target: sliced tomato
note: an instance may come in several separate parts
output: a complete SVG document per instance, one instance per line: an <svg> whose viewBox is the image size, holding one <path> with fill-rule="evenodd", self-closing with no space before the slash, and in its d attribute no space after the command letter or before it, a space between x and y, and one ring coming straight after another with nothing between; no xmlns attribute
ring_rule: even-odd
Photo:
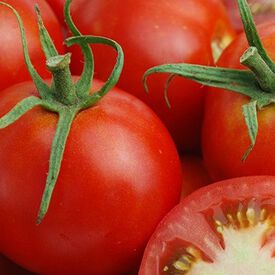
<svg viewBox="0 0 275 275"><path fill-rule="evenodd" d="M258 176L252 177L237 178L219 182L200 189L185 199L168 214L159 225L150 240L145 251L139 275L178 274L207 275L217 274L222 275L274 274L275 268L275 177Z"/></svg>

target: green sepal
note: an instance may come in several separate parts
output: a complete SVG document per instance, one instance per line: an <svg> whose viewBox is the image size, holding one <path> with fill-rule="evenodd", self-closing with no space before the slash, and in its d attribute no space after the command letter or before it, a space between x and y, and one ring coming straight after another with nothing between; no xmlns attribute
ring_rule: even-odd
<svg viewBox="0 0 275 275"><path fill-rule="evenodd" d="M250 8L247 2L247 0L238 0L239 9L244 29L248 43L251 47L256 47L259 53L264 60L265 62L274 73L275 71L275 66L273 62L269 56L264 48L260 38L257 31Z"/></svg>
<svg viewBox="0 0 275 275"><path fill-rule="evenodd" d="M94 61L92 51L90 47L87 43L86 41L82 40L81 42L77 43L81 48L84 58L84 64L83 71L80 78L75 85L76 90L79 98L84 98L88 95L89 95L92 84L92 82L94 71ZM74 24L70 14L70 6L72 1L71 0L67 0L65 3L64 10L64 16L68 27L74 36L81 36L80 32ZM67 46L71 46L73 44L67 44L66 42Z"/></svg>
<svg viewBox="0 0 275 275"><path fill-rule="evenodd" d="M252 150L256 142L256 139L258 131L258 127L257 110L257 101L255 100L250 102L249 103L242 106L242 110L245 121L249 134L250 141L251 143L248 149L245 153L242 158L242 161L245 161L249 154Z"/></svg>
<svg viewBox="0 0 275 275"><path fill-rule="evenodd" d="M18 103L6 114L2 117L0 119L0 129L2 129L12 124L27 112L36 106L37 106L42 104L42 100L39 98L34 96L30 96L30 97L24 99Z"/></svg>
<svg viewBox="0 0 275 275"><path fill-rule="evenodd" d="M66 39L65 42L68 46L70 46L74 44L89 43L94 44L101 44L108 45L114 48L117 52L117 57L115 65L108 79L105 83L101 88L101 89L88 97L83 106L87 106L88 107L92 104L94 104L99 100L111 89L115 86L118 81L121 74L124 62L124 56L123 51L120 45L115 41L114 40L103 37L97 36L74 36L76 37L71 37Z"/></svg>
<svg viewBox="0 0 275 275"><path fill-rule="evenodd" d="M47 30L44 25L43 21L41 17L40 11L38 6L36 3L35 7L35 11L37 16L39 29L40 43L41 41L42 48L46 57L46 59L48 59L50 58L58 55L58 53L54 44Z"/></svg>
<svg viewBox="0 0 275 275"><path fill-rule="evenodd" d="M59 112L59 117L57 126L56 130L52 144L51 151L49 166L49 171L47 177L46 184L41 202L39 211L36 222L38 225L42 221L49 207L49 206L54 188L60 171L62 161L67 139L70 131L71 125L78 110L73 110L69 108L65 108Z"/></svg>
<svg viewBox="0 0 275 275"><path fill-rule="evenodd" d="M234 91L243 95L249 96L251 98L258 98L259 92L262 91L259 86L252 72L243 70L230 69L226 68L213 67L197 65L189 64L165 64L167 65L162 65L151 68L145 72L143 80L145 89L148 93L148 88L146 82L147 78L150 74L157 73L167 73L179 75L197 82L204 85Z"/></svg>

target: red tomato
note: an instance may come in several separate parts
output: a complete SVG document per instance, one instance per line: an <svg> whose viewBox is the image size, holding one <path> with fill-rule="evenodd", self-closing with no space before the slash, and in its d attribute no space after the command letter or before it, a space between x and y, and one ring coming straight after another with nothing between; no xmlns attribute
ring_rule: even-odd
<svg viewBox="0 0 275 275"><path fill-rule="evenodd" d="M210 183L211 183L211 180L205 168L202 158L198 156L192 155L181 156L182 171L183 173L183 184L181 196L183 198L197 189Z"/></svg>
<svg viewBox="0 0 275 275"><path fill-rule="evenodd" d="M275 148L275 122L274 115L275 109L272 105L258 112L258 118L259 130L254 148L245 161L242 161L242 157L249 147L250 143L248 132L242 112L242 105L250 101L247 97L225 90L210 88L207 96L205 108L205 114L203 128L202 140L203 154L207 169L212 179L218 180L240 176L251 175L260 175L275 174L275 161L272 148ZM240 35L223 53L218 63L218 66L234 68L245 68L240 65L240 57L248 46L244 35ZM269 24L259 27L260 36L267 51L273 60L275 60L275 52L274 48L275 38L275 31L274 24Z"/></svg>
<svg viewBox="0 0 275 275"><path fill-rule="evenodd" d="M247 0L250 5L252 13L256 23L258 24L270 21L275 21L275 20L274 0ZM228 11L232 24L236 30L237 32L241 32L243 30L243 26L240 17L237 1L227 0L223 0L224 3Z"/></svg>
<svg viewBox="0 0 275 275"><path fill-rule="evenodd" d="M0 35L1 39L0 48L0 71L1 77L0 86L0 90L17 83L31 79L25 65L21 43L21 36L16 18L10 9L0 4ZM49 72L45 69L45 58L41 47L35 13L33 5L38 4L45 24L54 41L56 46L60 52L63 52L63 39L61 31L61 27L57 19L52 10L46 2L45 0L5 0L5 2L13 6L20 14L25 27L30 56L35 67L41 75L43 77L48 77L50 76Z"/></svg>
<svg viewBox="0 0 275 275"><path fill-rule="evenodd" d="M216 183L200 189L186 198L167 215L158 226L146 247L139 275L178 274L189 274L200 275L221 274L225 275L236 274L273 274L275 269L274 245L275 237L275 225L274 221L275 213L275 177L257 176L258 177L236 178Z"/></svg>
<svg viewBox="0 0 275 275"><path fill-rule="evenodd" d="M81 111L74 120L67 142L59 176L47 214L39 226L35 223L45 183L52 141L56 126L57 115L40 108L34 108L13 124L0 131L0 146L1 150L0 161L0 251L28 269L40 274L124 274L137 266L147 241L158 222L179 200L182 180L179 158L173 142L165 127L150 109L134 97L117 89L110 92L94 107ZM4 114L21 99L36 93L33 84L27 82L8 88L0 94L0 117ZM94 80L93 85L94 89L98 89L101 83Z"/></svg>
<svg viewBox="0 0 275 275"><path fill-rule="evenodd" d="M166 76L161 75L152 76L148 81L150 93L146 95L142 82L143 73L152 66L169 62L191 62L201 64L213 64L212 57L211 44L216 49L224 46L233 36L223 5L217 0L206 1L202 0L150 0L127 0L123 1L119 0L104 1L100 0L73 0L72 5L72 16L81 33L105 36L113 39L120 43L125 53L125 66L121 77L118 86L138 97L151 106L165 123L180 149L186 151L199 151L199 140L201 125L204 96L201 86L187 80L177 79L170 85L169 94L171 109L167 107L163 96ZM115 59L115 52L102 46L95 45L93 48L95 56L95 69L97 78L106 79L109 74ZM72 70L76 73L80 73L82 66L80 51L75 51L73 55ZM55 8L60 7L60 1L50 1Z"/></svg>
<svg viewBox="0 0 275 275"><path fill-rule="evenodd" d="M61 23L64 23L64 17L63 13L64 15L63 9L64 11L64 6L65 0L46 0L48 3L52 8L56 14ZM74 3L75 0L73 0Z"/></svg>
<svg viewBox="0 0 275 275"><path fill-rule="evenodd" d="M25 270L18 266L8 259L2 255L0 253L0 274L3 275L29 275L33 274Z"/></svg>

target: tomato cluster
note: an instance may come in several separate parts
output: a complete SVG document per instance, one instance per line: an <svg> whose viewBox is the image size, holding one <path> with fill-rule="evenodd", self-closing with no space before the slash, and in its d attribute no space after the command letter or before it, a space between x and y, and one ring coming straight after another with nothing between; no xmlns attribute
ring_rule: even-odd
<svg viewBox="0 0 275 275"><path fill-rule="evenodd" d="M224 0L30 0L2 0L0 4L0 72L0 274L95 275L224 274L273 274L275 269L275 160L273 156L275 84L274 24L275 16L270 1Z"/></svg>

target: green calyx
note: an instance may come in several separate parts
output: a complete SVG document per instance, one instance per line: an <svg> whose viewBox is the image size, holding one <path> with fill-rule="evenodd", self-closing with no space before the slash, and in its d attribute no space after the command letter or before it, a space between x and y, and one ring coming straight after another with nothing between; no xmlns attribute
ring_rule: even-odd
<svg viewBox="0 0 275 275"><path fill-rule="evenodd" d="M37 6L35 8L38 20L40 39L43 50L47 60L46 65L48 69L52 74L53 80L50 86L41 78L33 66L29 56L24 27L21 19L17 11L10 5L0 1L0 4L9 8L14 12L19 24L22 39L23 51L26 65L40 96L39 97L31 96L24 99L16 105L5 115L0 120L0 130L12 124L27 112L36 106L40 106L50 111L58 114L58 121L52 145L49 164L49 169L45 187L36 222L38 224L42 221L49 207L53 191L58 178L68 135L75 116L80 112L85 109L93 106L115 86L120 76L123 66L124 56L120 45L114 41L104 37L92 36L82 36L72 21L70 14L70 8L71 0L66 0L64 12L67 24L73 35L65 40L66 46L77 44L81 47L85 61L83 71L79 80L75 83L73 82L70 71L70 54L59 55L43 23L39 10ZM103 44L111 46L116 50L118 54L115 66L110 76L106 82L99 90L90 95L94 70L94 62L90 44Z"/></svg>
<svg viewBox="0 0 275 275"><path fill-rule="evenodd" d="M204 85L233 91L249 97L251 101L243 106L243 115L247 126L251 144L243 156L243 160L245 160L255 145L258 131L258 127L257 112L263 108L275 102L275 65L264 48L257 32L253 18L248 4L246 0L238 0L239 8L249 47L245 52L240 59L241 63L250 70L241 70L189 64L167 64L151 68L144 73L144 87L148 93L148 88L146 84L147 77L151 74L156 73L167 73L172 74L168 77L165 89L165 98L168 106L170 106L167 94L169 84L174 76L177 75L190 79Z"/></svg>

